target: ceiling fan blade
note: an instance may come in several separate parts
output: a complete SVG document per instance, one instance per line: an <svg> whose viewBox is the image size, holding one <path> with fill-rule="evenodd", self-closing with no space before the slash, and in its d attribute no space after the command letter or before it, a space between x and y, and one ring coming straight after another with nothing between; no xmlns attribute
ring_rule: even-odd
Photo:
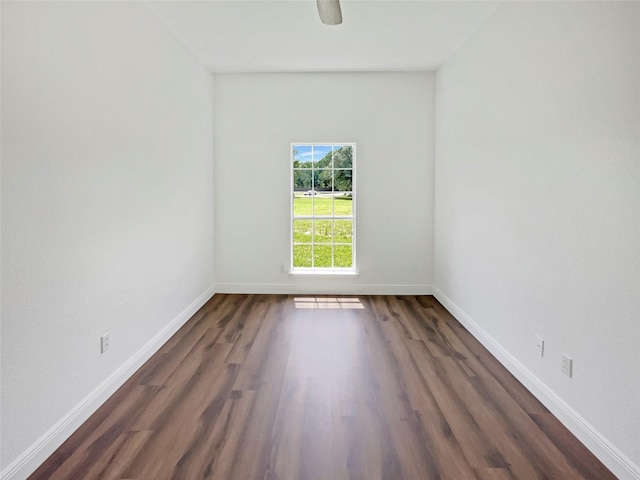
<svg viewBox="0 0 640 480"><path fill-rule="evenodd" d="M321 20L324 24L331 25L337 25L342 23L342 15L339 0L316 0L319 14Z"/></svg>

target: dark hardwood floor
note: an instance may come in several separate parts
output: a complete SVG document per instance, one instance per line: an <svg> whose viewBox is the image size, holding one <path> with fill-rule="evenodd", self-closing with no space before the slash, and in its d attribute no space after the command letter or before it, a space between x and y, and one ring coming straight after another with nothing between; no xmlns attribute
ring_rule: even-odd
<svg viewBox="0 0 640 480"><path fill-rule="evenodd" d="M355 297L254 295L216 295L29 478L36 479L109 479L152 480L171 479L304 480L379 479L398 480L607 479L616 478L490 355L432 296L359 296Z"/></svg>

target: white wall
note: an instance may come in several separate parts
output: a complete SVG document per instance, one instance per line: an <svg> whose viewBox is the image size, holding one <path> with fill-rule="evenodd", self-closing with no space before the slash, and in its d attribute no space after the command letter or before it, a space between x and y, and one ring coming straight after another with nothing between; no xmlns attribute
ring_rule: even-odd
<svg viewBox="0 0 640 480"><path fill-rule="evenodd" d="M433 140L433 73L361 74L253 74L215 75L215 113L216 287L218 292L282 292L425 293L430 291L432 264ZM280 272L280 266L290 262L290 142L355 142L357 146L356 174L357 204L357 266L360 272L358 277L303 278Z"/></svg>
<svg viewBox="0 0 640 480"><path fill-rule="evenodd" d="M213 130L212 75L172 36L150 10L139 2L2 2L2 343L1 466L4 477L22 478L107 395L176 327L213 293ZM108 329L111 334L111 349L101 356L98 337Z"/></svg>
<svg viewBox="0 0 640 480"><path fill-rule="evenodd" d="M605 2L505 2L436 75L436 199L434 288L438 297L515 371L621 478L640 478L640 348L640 143L640 3ZM574 357L574 378L560 374L562 352ZM533 340L536 333L546 339L544 359L537 358Z"/></svg>

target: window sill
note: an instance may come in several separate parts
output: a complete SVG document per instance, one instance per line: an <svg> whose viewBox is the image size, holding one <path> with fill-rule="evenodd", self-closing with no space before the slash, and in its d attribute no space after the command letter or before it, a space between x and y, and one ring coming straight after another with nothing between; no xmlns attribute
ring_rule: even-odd
<svg viewBox="0 0 640 480"><path fill-rule="evenodd" d="M352 270L344 269L346 270L330 269L296 269L288 271L288 274L294 276L358 276L359 272L356 270Z"/></svg>

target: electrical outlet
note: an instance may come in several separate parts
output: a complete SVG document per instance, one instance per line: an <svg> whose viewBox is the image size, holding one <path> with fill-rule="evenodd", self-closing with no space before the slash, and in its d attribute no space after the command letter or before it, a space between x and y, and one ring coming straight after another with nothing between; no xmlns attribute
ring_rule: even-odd
<svg viewBox="0 0 640 480"><path fill-rule="evenodd" d="M285 264L281 264L280 267L280 273L286 273L286 271Z"/></svg>
<svg viewBox="0 0 640 480"><path fill-rule="evenodd" d="M561 367L561 372L570 377L572 377L572 358L565 354L562 354Z"/></svg>
<svg viewBox="0 0 640 480"><path fill-rule="evenodd" d="M535 344L538 354L539 357L543 357L544 353L544 340L541 336L537 335L535 335L536 344Z"/></svg>
<svg viewBox="0 0 640 480"><path fill-rule="evenodd" d="M100 338L101 353L103 354L104 353L109 349L110 345L110 334L109 332L105 332Z"/></svg>

